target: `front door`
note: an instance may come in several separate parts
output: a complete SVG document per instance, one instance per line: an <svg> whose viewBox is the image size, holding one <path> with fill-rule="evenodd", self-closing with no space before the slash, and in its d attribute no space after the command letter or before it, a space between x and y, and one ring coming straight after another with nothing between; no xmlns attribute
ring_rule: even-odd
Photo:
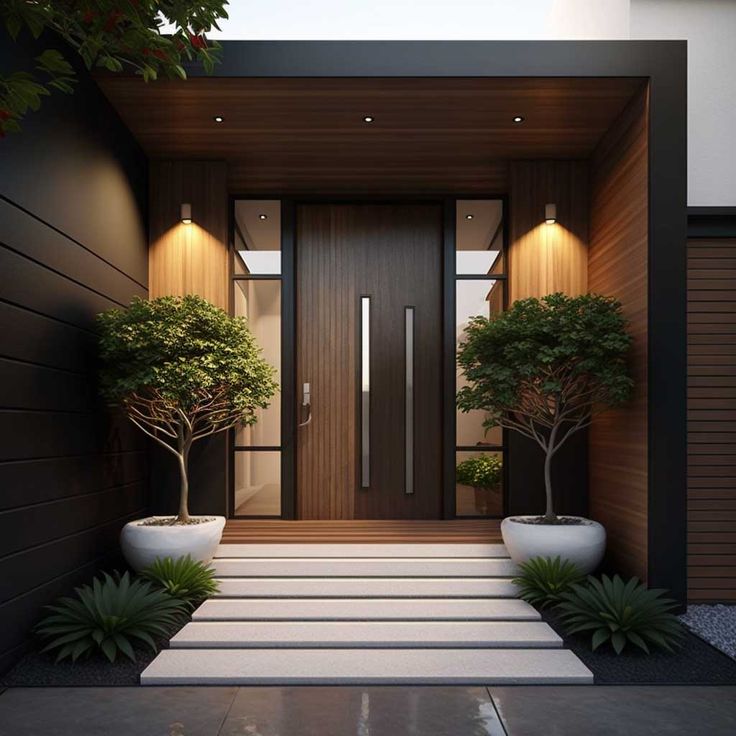
<svg viewBox="0 0 736 736"><path fill-rule="evenodd" d="M296 265L297 385L300 391L299 404L307 397L310 405L301 409L297 440L297 517L303 519L439 519L442 511L442 359L442 207L438 204L396 204L302 204L296 208Z"/></svg>

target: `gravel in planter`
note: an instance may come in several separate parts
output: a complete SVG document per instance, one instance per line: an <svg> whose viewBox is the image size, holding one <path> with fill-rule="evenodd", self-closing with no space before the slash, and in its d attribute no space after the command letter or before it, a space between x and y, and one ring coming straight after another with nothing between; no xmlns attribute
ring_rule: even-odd
<svg viewBox="0 0 736 736"><path fill-rule="evenodd" d="M564 646L574 652L593 673L595 684L618 685L646 684L679 685L736 684L736 662L699 637L686 630L682 645L673 654L662 650L653 650L649 655L629 644L621 655L617 655L609 645L602 645L596 652L591 651L590 634L567 636L559 620L552 611L546 610L541 612L543 619L563 638Z"/></svg>
<svg viewBox="0 0 736 736"><path fill-rule="evenodd" d="M736 605L714 604L699 604L688 606L686 614L681 615L680 619L687 627L714 646L736 660Z"/></svg>
<svg viewBox="0 0 736 736"><path fill-rule="evenodd" d="M121 653L113 664L100 653L94 653L89 658L77 660L76 664L68 660L55 663L55 654L32 651L25 655L0 681L1 687L67 687L136 686L140 684L140 674L157 655L148 647L134 647L137 661L131 661ZM163 648L168 644L168 640L157 641L159 648Z"/></svg>

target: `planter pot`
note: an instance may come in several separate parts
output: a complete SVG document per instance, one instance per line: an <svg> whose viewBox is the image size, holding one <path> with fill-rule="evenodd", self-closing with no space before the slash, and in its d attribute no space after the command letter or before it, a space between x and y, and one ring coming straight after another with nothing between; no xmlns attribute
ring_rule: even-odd
<svg viewBox="0 0 736 736"><path fill-rule="evenodd" d="M189 555L195 560L209 562L213 557L220 542L225 524L225 518L221 516L206 517L211 520L196 524L186 525L163 526L145 525L146 519L136 520L128 523L122 528L120 541L123 554L127 562L134 570L139 571L157 559L166 557L177 558Z"/></svg>
<svg viewBox="0 0 736 736"><path fill-rule="evenodd" d="M519 516L505 518L500 526L504 543L513 561L517 563L524 562L534 557L543 557L567 559L575 564L586 574L593 572L601 562L605 550L606 534L604 527L597 522L581 517L572 517L581 519L582 523L576 524L536 524L524 523L516 520L536 518L528 516Z"/></svg>

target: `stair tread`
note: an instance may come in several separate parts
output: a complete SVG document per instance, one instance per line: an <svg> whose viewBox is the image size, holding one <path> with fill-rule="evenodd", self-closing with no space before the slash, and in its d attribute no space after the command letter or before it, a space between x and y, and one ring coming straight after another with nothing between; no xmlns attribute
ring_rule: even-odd
<svg viewBox="0 0 736 736"><path fill-rule="evenodd" d="M419 557L508 558L508 552L503 544L493 543L482 544L456 543L435 544L423 543L260 543L247 544L232 543L225 543L218 546L216 558L226 557L231 558L309 558L313 557L334 558L386 557L394 559L400 557Z"/></svg>
<svg viewBox="0 0 736 736"><path fill-rule="evenodd" d="M299 599L287 598L267 599L208 599L193 613L193 620L408 620L540 620L540 614L525 601L509 598L461 598L425 598L415 599L377 598Z"/></svg>
<svg viewBox="0 0 736 736"><path fill-rule="evenodd" d="M593 674L571 651L563 649L323 649L280 649L171 649L162 651L142 673L140 682L145 685L186 684L414 684L587 684L593 681Z"/></svg>
<svg viewBox="0 0 736 736"><path fill-rule="evenodd" d="M508 577L516 575L516 565L509 559L484 558L379 558L216 558L212 563L218 577L428 577Z"/></svg>
<svg viewBox="0 0 736 736"><path fill-rule="evenodd" d="M394 622L379 621L369 622L215 622L206 621L188 623L171 639L171 648L198 648L221 647L232 648L317 646L332 647L342 646L363 647L496 647L562 647L562 640L550 626L541 621L463 622L448 621Z"/></svg>
<svg viewBox="0 0 736 736"><path fill-rule="evenodd" d="M502 578L364 578L283 578L218 578L220 589L215 598L306 597L328 598L336 597L515 597L517 589L510 579Z"/></svg>

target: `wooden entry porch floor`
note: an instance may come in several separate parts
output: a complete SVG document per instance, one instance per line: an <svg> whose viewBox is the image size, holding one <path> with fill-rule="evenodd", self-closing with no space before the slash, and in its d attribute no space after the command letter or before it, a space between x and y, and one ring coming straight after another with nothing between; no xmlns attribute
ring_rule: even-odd
<svg viewBox="0 0 736 736"><path fill-rule="evenodd" d="M501 543L500 519L414 520L284 520L262 519L229 519L226 524L222 540L222 544L267 543L311 543L325 542L336 543L432 543Z"/></svg>

